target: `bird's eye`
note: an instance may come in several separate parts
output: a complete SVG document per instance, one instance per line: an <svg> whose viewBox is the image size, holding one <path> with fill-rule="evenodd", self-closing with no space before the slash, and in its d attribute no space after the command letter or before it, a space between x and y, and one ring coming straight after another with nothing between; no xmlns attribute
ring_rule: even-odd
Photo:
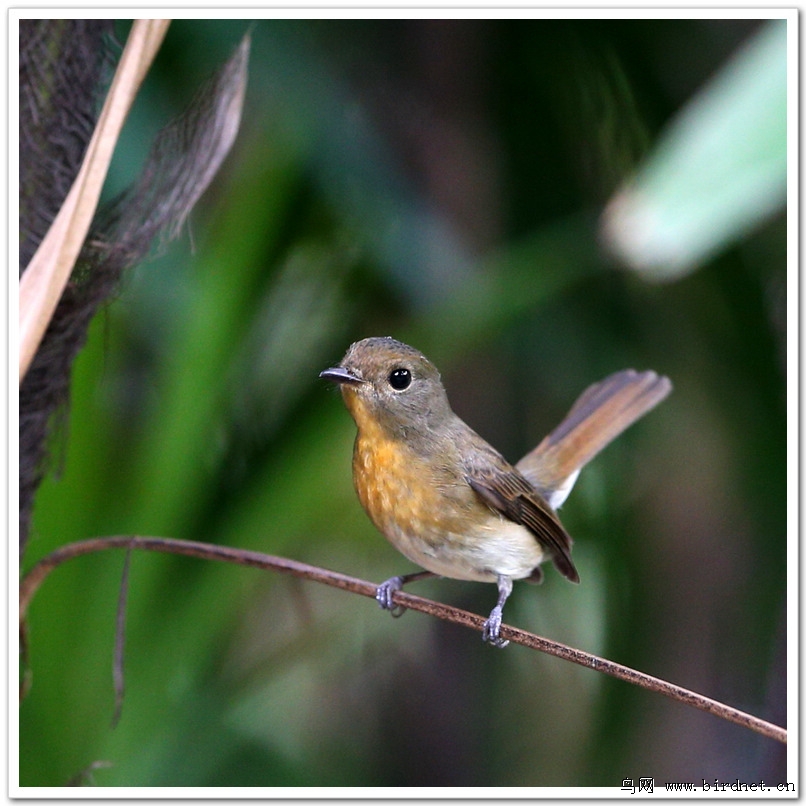
<svg viewBox="0 0 806 806"><path fill-rule="evenodd" d="M407 388L411 384L412 378L410 370L403 368L396 368L389 374L388 381L394 390L401 391Z"/></svg>

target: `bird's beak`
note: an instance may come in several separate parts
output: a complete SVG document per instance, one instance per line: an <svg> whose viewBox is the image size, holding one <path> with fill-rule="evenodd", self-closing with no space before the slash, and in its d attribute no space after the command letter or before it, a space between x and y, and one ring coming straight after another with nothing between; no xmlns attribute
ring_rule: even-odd
<svg viewBox="0 0 806 806"><path fill-rule="evenodd" d="M356 385L362 384L366 381L342 367L333 367L325 370L320 373L319 377L335 382L339 384Z"/></svg>

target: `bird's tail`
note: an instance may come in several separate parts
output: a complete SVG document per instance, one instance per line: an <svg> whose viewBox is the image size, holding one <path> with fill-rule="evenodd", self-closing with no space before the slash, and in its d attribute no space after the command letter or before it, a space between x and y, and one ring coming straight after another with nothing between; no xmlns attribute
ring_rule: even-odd
<svg viewBox="0 0 806 806"><path fill-rule="evenodd" d="M555 510L561 505L570 491L582 467L628 427L662 401L671 392L672 386L670 380L651 371L622 370L587 388L577 400L565 418L539 445L520 460L516 467L540 492Z"/></svg>

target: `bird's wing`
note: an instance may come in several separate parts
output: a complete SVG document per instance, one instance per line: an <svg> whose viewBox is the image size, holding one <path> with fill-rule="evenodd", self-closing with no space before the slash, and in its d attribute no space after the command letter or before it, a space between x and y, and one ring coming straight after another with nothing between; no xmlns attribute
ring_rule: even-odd
<svg viewBox="0 0 806 806"><path fill-rule="evenodd" d="M487 506L511 520L528 528L551 556L556 567L565 577L574 582L579 582L579 576L570 555L572 540L554 512L525 478L501 457L496 454L483 463L476 462L466 470L466 481Z"/></svg>

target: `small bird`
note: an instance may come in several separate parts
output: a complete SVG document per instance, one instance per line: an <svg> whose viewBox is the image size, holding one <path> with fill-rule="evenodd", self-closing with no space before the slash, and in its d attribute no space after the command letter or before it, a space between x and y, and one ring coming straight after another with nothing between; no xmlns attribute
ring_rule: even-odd
<svg viewBox="0 0 806 806"><path fill-rule="evenodd" d="M451 408L437 369L420 351L390 337L371 337L352 344L339 365L320 372L320 377L339 384L346 405L358 428L353 453L353 480L360 501L373 523L404 556L427 571L392 577L378 587L376 598L382 608L394 611L393 594L409 581L429 576L497 583L498 600L484 626L482 639L499 648L509 643L501 637L502 610L516 580L542 581L541 563L550 559L561 574L574 583L580 579L571 557L572 541L556 514L575 482L581 468L621 432L664 399L672 389L669 379L650 371L623 370L585 390L560 425L514 466L458 417Z"/></svg>

